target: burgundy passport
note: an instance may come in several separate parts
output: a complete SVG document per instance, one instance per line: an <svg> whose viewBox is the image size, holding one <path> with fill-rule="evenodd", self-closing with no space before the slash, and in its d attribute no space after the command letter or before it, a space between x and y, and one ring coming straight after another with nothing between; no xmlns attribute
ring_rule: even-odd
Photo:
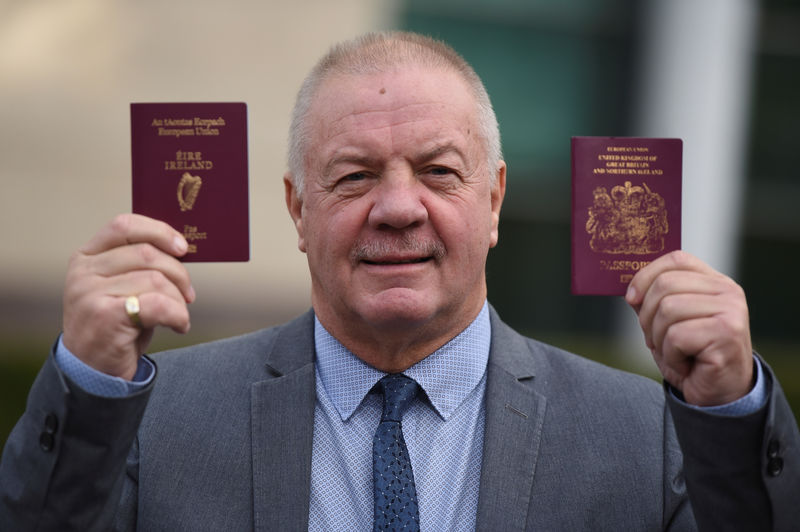
<svg viewBox="0 0 800 532"><path fill-rule="evenodd" d="M624 295L629 282L636 273L654 259L666 253L680 248L681 216L682 139L671 139L608 137L573 137L571 141L572 155L572 293L586 295Z"/></svg>
<svg viewBox="0 0 800 532"><path fill-rule="evenodd" d="M133 212L165 221L184 235L189 244L189 251L181 260L195 262L226 261L249 261L248 161L247 150L247 112L245 103L131 103L132 160L132 202Z"/></svg>

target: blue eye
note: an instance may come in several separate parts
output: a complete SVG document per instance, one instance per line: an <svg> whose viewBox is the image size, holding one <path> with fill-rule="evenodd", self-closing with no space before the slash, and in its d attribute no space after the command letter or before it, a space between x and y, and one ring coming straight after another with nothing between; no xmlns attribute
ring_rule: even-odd
<svg viewBox="0 0 800 532"><path fill-rule="evenodd" d="M343 178L343 181L350 181L348 182L359 181L363 180L367 177L364 172L357 172L347 175Z"/></svg>
<svg viewBox="0 0 800 532"><path fill-rule="evenodd" d="M445 167L433 167L428 170L429 174L436 176L446 176L452 174L453 170L449 168Z"/></svg>

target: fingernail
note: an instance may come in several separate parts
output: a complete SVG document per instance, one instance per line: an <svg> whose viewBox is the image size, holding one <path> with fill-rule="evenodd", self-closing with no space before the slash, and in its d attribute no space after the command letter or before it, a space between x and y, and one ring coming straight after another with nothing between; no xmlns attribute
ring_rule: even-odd
<svg viewBox="0 0 800 532"><path fill-rule="evenodd" d="M174 247L177 252L181 254L185 253L188 249L188 245L186 241L183 237L176 235L174 238Z"/></svg>
<svg viewBox="0 0 800 532"><path fill-rule="evenodd" d="M635 299L636 295L636 291L632 284L631 283L628 287L625 297L626 302L632 303Z"/></svg>
<svg viewBox="0 0 800 532"><path fill-rule="evenodd" d="M189 302L193 302L196 298L196 294L195 290L192 285L190 285L188 294L189 298Z"/></svg>

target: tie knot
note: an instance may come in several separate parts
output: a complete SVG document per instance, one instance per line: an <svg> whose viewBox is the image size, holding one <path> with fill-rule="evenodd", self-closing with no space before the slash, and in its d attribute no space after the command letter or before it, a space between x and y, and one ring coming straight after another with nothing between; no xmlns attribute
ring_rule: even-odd
<svg viewBox="0 0 800 532"><path fill-rule="evenodd" d="M404 413L419 391L419 386L416 381L402 374L390 374L383 377L378 384L384 396L383 405L383 412L381 421L393 421L400 422Z"/></svg>

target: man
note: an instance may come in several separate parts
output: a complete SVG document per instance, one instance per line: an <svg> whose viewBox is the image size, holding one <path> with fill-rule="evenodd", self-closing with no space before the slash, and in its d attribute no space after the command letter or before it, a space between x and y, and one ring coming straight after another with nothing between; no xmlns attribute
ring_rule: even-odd
<svg viewBox="0 0 800 532"><path fill-rule="evenodd" d="M382 377L402 373L414 379L392 433L404 481L401 517L424 530L691 530L700 525L711 529L788 530L798 523L800 433L770 368L752 354L745 296L735 283L686 253L673 253L653 262L632 280L626 299L638 313L646 340L668 384L666 394L650 380L611 370L515 334L486 303L485 263L488 250L496 244L506 176L494 114L480 80L459 56L442 44L413 34L372 35L338 46L319 62L300 90L290 133L290 168L284 180L287 205L311 271L313 312L280 327L154 357L159 370L143 355L154 326L189 330L188 305L195 297L188 274L176 258L187 252L184 238L163 223L130 214L115 218L71 258L64 293L64 333L33 387L26 412L8 442L1 465L0 518L17 529L268 530L364 530L389 519L380 503L383 479L375 464L391 386ZM132 294L139 302L139 311L123 306Z"/></svg>

